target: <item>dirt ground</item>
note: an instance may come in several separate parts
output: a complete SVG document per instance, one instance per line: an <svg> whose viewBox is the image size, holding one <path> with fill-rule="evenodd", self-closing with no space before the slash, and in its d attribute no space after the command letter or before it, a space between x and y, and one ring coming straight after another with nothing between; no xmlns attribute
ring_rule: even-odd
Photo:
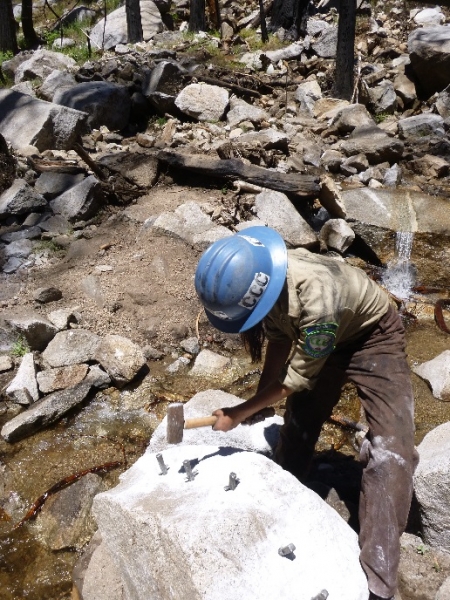
<svg viewBox="0 0 450 600"><path fill-rule="evenodd" d="M82 316L79 325L100 335L115 334L126 336L141 345L150 344L160 350L168 350L181 339L196 334L197 327L208 327L195 292L193 279L200 252L181 240L156 233L146 221L168 211L172 211L185 202L207 203L215 206L221 204L222 190L184 187L168 181L157 185L134 203L122 208L106 207L98 217L95 224L84 229L81 237L72 241L66 250L60 252L51 247L44 249L45 265L33 267L18 275L4 276L0 301L5 312L19 312L32 310L44 316L58 308L73 308ZM42 305L32 298L36 290L50 285L59 288L63 295L61 300Z"/></svg>

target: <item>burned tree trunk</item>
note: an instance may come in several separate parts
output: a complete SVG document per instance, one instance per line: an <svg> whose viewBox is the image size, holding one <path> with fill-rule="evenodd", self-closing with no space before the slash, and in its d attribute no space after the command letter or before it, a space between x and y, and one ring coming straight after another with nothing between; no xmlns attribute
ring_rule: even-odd
<svg viewBox="0 0 450 600"><path fill-rule="evenodd" d="M36 32L34 28L33 21L33 11L32 0L22 0L22 18L21 16L23 33L25 41L27 48L33 48L39 45L41 41Z"/></svg>
<svg viewBox="0 0 450 600"><path fill-rule="evenodd" d="M16 55L18 51L14 16L13 13L12 0L2 0L0 3L0 51L5 52L11 52Z"/></svg>
<svg viewBox="0 0 450 600"><path fill-rule="evenodd" d="M334 95L339 98L345 99L350 101L353 95L354 77L354 51L355 33L356 11L356 0L340 0L338 32L338 37L337 48Z"/></svg>
<svg viewBox="0 0 450 600"><path fill-rule="evenodd" d="M205 31L206 27L205 8L205 0L191 0L190 3L189 31L196 33L200 31Z"/></svg>
<svg viewBox="0 0 450 600"><path fill-rule="evenodd" d="M143 34L141 18L140 5L139 0L126 0L126 15L127 25L128 43L134 43L143 41Z"/></svg>
<svg viewBox="0 0 450 600"><path fill-rule="evenodd" d="M238 159L214 159L201 155L187 155L169 151L160 151L155 154L158 160L177 171L186 170L207 177L231 180L241 179L252 184L278 191L293 194L297 197L307 199L316 198L320 191L320 183L317 177L310 175L291 173L287 174L274 171L254 165L248 165Z"/></svg>
<svg viewBox="0 0 450 600"><path fill-rule="evenodd" d="M275 31L280 28L286 29L288 37L295 40L306 33L306 28L309 0L274 0L271 16L271 30Z"/></svg>

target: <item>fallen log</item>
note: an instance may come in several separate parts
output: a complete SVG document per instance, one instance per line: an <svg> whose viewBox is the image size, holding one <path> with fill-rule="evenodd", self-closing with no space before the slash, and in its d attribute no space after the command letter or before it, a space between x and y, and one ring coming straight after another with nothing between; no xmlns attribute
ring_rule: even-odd
<svg viewBox="0 0 450 600"><path fill-rule="evenodd" d="M157 159L172 168L185 170L209 177L225 179L240 179L259 186L281 192L288 193L304 198L316 198L320 190L320 181L318 177L294 173L286 174L274 171L253 165L248 165L238 159L230 159L218 160L200 155L186 155L165 151L161 151L156 154Z"/></svg>

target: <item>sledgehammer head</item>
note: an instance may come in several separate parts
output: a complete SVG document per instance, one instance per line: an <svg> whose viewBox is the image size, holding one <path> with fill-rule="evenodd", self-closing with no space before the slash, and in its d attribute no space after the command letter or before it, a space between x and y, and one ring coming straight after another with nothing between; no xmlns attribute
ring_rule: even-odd
<svg viewBox="0 0 450 600"><path fill-rule="evenodd" d="M184 418L184 405L181 403L173 403L168 406L167 415L167 442L171 444L179 444L183 439L183 430L187 429L210 426L214 426L217 420L217 417L212 415L210 416L193 418L186 420Z"/></svg>
<svg viewBox="0 0 450 600"><path fill-rule="evenodd" d="M167 413L167 442L171 444L176 444L181 443L183 438L184 420L184 407L182 403L172 403L168 406Z"/></svg>

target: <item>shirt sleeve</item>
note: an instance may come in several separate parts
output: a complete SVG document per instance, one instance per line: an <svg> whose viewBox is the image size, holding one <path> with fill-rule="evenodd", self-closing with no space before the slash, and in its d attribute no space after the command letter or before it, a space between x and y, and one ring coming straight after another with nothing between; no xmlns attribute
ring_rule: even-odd
<svg viewBox="0 0 450 600"><path fill-rule="evenodd" d="M298 333L298 338L296 342L292 353L281 374L280 383L285 386L295 391L300 391L313 388L319 373L323 367L329 355L335 348L336 333L339 325L336 322L322 318L314 322L299 328Z"/></svg>

